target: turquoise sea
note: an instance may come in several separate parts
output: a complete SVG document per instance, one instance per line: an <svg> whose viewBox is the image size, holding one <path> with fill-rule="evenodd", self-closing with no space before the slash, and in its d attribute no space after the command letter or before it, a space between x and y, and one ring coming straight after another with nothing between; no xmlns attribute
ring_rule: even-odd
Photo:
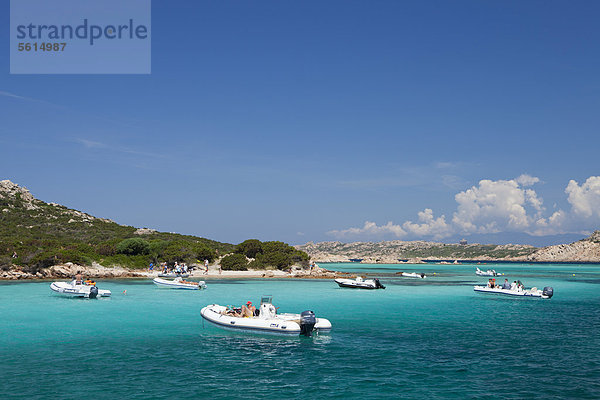
<svg viewBox="0 0 600 400"><path fill-rule="evenodd" d="M99 281L98 286L112 290L113 298L94 300L62 298L50 291L48 282L0 282L0 398L5 399L159 399L180 398L237 399L260 398L419 398L600 399L600 265L486 265L506 274L509 280L521 279L527 287L554 286L555 296L550 300L501 297L473 292L472 286L488 279L474 275L475 265L400 265L322 264L325 268L364 273L379 277L387 289L374 291L343 290L330 280L210 280L206 291L181 291L157 288L147 280ZM280 311L299 312L310 308L333 323L332 333L308 338L228 332L202 322L199 308L212 303L240 305L249 299L256 303L262 294L271 294ZM425 272L430 276L423 280L397 277L397 271Z"/></svg>

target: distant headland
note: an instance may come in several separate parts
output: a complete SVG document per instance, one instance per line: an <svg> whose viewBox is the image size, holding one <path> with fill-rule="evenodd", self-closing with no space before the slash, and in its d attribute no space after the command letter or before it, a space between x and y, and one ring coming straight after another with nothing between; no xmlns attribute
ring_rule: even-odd
<svg viewBox="0 0 600 400"><path fill-rule="evenodd" d="M309 257L306 253L280 241L261 242L255 239L249 239L237 245L212 240L195 236L161 232L151 229L121 225L111 220L98 217L54 203L49 203L36 199L29 190L8 180L2 180L0 184L0 279L44 279L69 277L79 270L92 277L142 277L158 273L159 264L184 263L203 275L207 272L221 277L244 276L270 277L291 276L319 277L332 275L327 271L310 265ZM151 263L154 268L149 270Z"/></svg>
<svg viewBox="0 0 600 400"><path fill-rule="evenodd" d="M411 263L433 261L453 262L453 260L478 262L491 261L548 263L557 262L582 263L600 263L600 231L596 231L588 237L572 243L556 245L539 248L528 245L509 244L505 245L475 244L468 244L464 242L456 244L451 244L423 241L392 241L344 243L336 241L332 242L308 243L295 247L305 252L316 262L353 262L376 263Z"/></svg>

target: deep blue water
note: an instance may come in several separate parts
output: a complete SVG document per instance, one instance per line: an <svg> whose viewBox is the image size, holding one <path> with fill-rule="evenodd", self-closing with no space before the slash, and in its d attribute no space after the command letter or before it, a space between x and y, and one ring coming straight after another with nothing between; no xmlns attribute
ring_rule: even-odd
<svg viewBox="0 0 600 400"><path fill-rule="evenodd" d="M488 280L474 275L474 265L399 265L323 264L327 268L368 273L380 277L387 290L359 291L338 288L332 281L310 280L232 280L208 281L207 291L180 291L156 288L150 281L99 281L99 287L113 290L111 299L89 300L63 298L51 293L48 282L0 283L0 398L53 398L70 399L93 398L301 398L491 398L600 398L600 267L587 265L492 265L510 280L521 279L528 286L554 286L555 296L549 300L500 297L472 292L472 284ZM272 294L281 311L299 312L310 308L333 323L332 333L311 338L286 337L228 332L201 322L200 307L213 303L240 305L248 299L258 303L261 294ZM423 280L396 277L397 271L426 272L430 276Z"/></svg>

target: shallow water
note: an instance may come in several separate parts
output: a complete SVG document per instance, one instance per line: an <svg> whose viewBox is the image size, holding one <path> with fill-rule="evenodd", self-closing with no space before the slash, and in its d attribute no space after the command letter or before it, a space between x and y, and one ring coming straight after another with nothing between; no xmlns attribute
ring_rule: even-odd
<svg viewBox="0 0 600 400"><path fill-rule="evenodd" d="M97 398L278 398L284 397L369 398L405 397L410 398L600 398L600 306L600 266L511 264L490 266L511 280L520 279L528 286L554 286L555 296L550 300L502 297L472 292L472 284L488 281L474 274L475 265L397 265L323 264L327 268L379 275L387 290L359 291L338 288L332 281L308 280L233 280L209 281L206 291L181 291L157 288L149 281L101 281L98 286L113 291L111 299L85 300L58 297L49 290L49 282L0 283L0 392L3 398L80 398L92 395ZM288 337L228 332L202 322L200 307L212 303L240 305L249 299L257 303L262 294L272 294L281 311L299 312L310 308L333 323L333 332L311 338ZM427 272L427 279L399 278L397 271Z"/></svg>

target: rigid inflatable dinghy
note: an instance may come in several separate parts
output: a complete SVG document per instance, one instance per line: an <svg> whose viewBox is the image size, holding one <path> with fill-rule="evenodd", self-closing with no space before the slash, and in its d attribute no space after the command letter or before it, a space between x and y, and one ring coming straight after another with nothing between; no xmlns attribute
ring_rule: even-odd
<svg viewBox="0 0 600 400"><path fill-rule="evenodd" d="M341 287L344 288L369 289L385 289L385 286L381 284L377 278L371 279L364 279L359 276L355 279L351 279L339 278L333 280Z"/></svg>
<svg viewBox="0 0 600 400"><path fill-rule="evenodd" d="M321 318L317 318L313 311L305 311L300 314L294 314L286 313L278 314L276 308L272 305L272 296L262 296L260 308L251 316L242 317L242 311L215 304L209 305L201 309L201 315L204 319L213 324L224 329L231 330L290 335L298 335L311 336L312 332L326 332L331 330L332 326L328 319Z"/></svg>
<svg viewBox="0 0 600 400"><path fill-rule="evenodd" d="M426 275L423 273L413 273L403 272L402 271L401 276L405 277L416 278L426 278Z"/></svg>
<svg viewBox="0 0 600 400"><path fill-rule="evenodd" d="M160 273L159 272L158 277L167 278L176 278L178 277L185 278L189 277L189 274L185 273L182 273L171 272L167 273Z"/></svg>
<svg viewBox="0 0 600 400"><path fill-rule="evenodd" d="M476 275L483 276L493 276L504 275L499 273L498 274L495 270L491 269L486 270L488 271L484 271L480 270L477 266L476 271Z"/></svg>
<svg viewBox="0 0 600 400"><path fill-rule="evenodd" d="M53 282L50 286L51 290L59 294L69 297L91 298L92 299L99 297L107 297L111 296L111 291L109 290L98 289L94 284L90 285L84 284L76 284L76 280L69 282Z"/></svg>
<svg viewBox="0 0 600 400"><path fill-rule="evenodd" d="M191 281L185 281L180 277L170 280L159 278L154 278L153 283L160 287L179 289L196 290L206 288L206 285L204 281L195 282Z"/></svg>
<svg viewBox="0 0 600 400"><path fill-rule="evenodd" d="M535 287L528 289L519 288L513 289L504 289L500 287L491 288L486 286L474 286L474 291L479 292L501 294L506 295L528 297L538 297L544 299L550 299L553 295L553 287L546 287L542 290L540 290Z"/></svg>

